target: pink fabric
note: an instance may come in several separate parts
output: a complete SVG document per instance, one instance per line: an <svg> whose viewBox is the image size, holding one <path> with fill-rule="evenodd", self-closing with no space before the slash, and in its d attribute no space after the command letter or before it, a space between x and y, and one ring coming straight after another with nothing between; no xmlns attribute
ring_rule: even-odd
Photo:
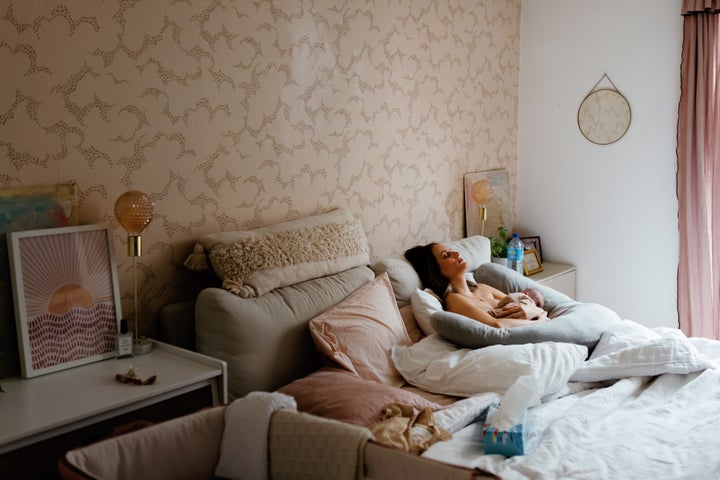
<svg viewBox="0 0 720 480"><path fill-rule="evenodd" d="M702 12L707 12L718 13L720 10L720 0L684 0L682 7L682 14L685 15L697 13Z"/></svg>
<svg viewBox="0 0 720 480"><path fill-rule="evenodd" d="M413 343L415 343L425 337L425 335L418 324L413 313L412 307L411 305L407 305L399 309L400 314L407 331Z"/></svg>
<svg viewBox="0 0 720 480"><path fill-rule="evenodd" d="M329 367L325 367L309 375L280 388L279 392L292 396L296 400L299 411L364 426L369 426L381 420L384 407L392 403L402 403L412 405L417 411L429 407L434 411L443 408L440 404L435 403L417 394L398 387L365 380L348 371Z"/></svg>
<svg viewBox="0 0 720 480"><path fill-rule="evenodd" d="M394 345L402 345L407 346L413 343L406 329L398 309L392 287L387 273L385 272L358 289L341 302L309 321L309 328L315 345L324 358L366 380L373 381L388 385L399 386L405 384L404 380L395 368L391 359L391 350Z"/></svg>
<svg viewBox="0 0 720 480"><path fill-rule="evenodd" d="M682 83L678 125L678 165L677 184L679 207L680 253L678 275L678 310L681 330L687 335L720 339L720 220L720 130L720 96L718 90L720 82L720 70L718 66L720 45L718 14L699 13L685 16L681 79ZM682 7L713 8L719 2L702 0L690 1L686 0Z"/></svg>

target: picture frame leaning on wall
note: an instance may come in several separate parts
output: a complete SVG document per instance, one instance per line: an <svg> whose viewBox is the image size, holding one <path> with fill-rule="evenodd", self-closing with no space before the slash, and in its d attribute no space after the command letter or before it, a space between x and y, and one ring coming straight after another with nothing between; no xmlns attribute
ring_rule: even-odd
<svg viewBox="0 0 720 480"><path fill-rule="evenodd" d="M121 317L121 308L113 242L108 227L101 225L87 225L12 232L8 233L8 245L22 377L28 378L112 357L117 353L115 343Z"/></svg>
<svg viewBox="0 0 720 480"><path fill-rule="evenodd" d="M528 237L521 237L520 239L522 242L526 251L533 249L537 252L540 261L542 264L543 260L541 241L541 236L530 236Z"/></svg>
<svg viewBox="0 0 720 480"><path fill-rule="evenodd" d="M524 255L524 271L525 275L532 275L539 272L543 271L542 263L539 258L539 255L535 249L531 249L529 250L525 250Z"/></svg>

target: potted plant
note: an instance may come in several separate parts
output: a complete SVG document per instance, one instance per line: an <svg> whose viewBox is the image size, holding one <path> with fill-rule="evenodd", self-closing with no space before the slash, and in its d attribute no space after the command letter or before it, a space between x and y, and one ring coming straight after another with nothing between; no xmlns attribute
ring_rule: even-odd
<svg viewBox="0 0 720 480"><path fill-rule="evenodd" d="M492 262L507 266L507 253L509 238L510 238L505 227L501 225L497 229L497 237L488 237L490 242Z"/></svg>

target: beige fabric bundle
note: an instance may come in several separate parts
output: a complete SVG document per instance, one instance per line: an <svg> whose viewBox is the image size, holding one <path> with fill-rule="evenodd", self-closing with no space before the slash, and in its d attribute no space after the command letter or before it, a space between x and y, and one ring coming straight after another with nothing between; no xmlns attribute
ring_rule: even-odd
<svg viewBox="0 0 720 480"><path fill-rule="evenodd" d="M432 410L429 406L417 411L412 405L395 402L388 405L384 408L383 419L370 427L376 442L410 452L423 452L438 440L446 441L452 438L451 434L435 423Z"/></svg>

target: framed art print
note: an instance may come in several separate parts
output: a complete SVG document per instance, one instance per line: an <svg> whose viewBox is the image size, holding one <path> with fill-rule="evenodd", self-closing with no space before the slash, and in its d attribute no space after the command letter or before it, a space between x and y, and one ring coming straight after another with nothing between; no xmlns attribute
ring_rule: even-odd
<svg viewBox="0 0 720 480"><path fill-rule="evenodd" d="M543 267L538 255L538 253L535 249L531 249L524 252L524 271L525 275L531 275L543 271Z"/></svg>
<svg viewBox="0 0 720 480"><path fill-rule="evenodd" d="M107 227L100 225L88 225L13 232L8 234L8 242L18 341L22 376L28 378L115 356L115 341L121 317L119 291L112 238Z"/></svg>
<svg viewBox="0 0 720 480"><path fill-rule="evenodd" d="M475 235L496 236L498 227L503 226L510 231L512 224L509 173L506 169L468 173L464 174L463 179L465 210L465 235L469 237ZM485 205L487 218L484 222L480 219L479 214L482 205L478 205L473 198L472 193L473 185L479 182L485 182L492 187L493 195L489 204Z"/></svg>
<svg viewBox="0 0 720 480"><path fill-rule="evenodd" d="M519 237L524 246L524 250L529 250L533 249L536 250L539 259L542 264L543 260L541 242L541 238L538 236L532 236L530 237Z"/></svg>
<svg viewBox="0 0 720 480"><path fill-rule="evenodd" d="M56 185L4 188L0 189L0 378L20 375L19 351L17 340L7 241L7 233L14 231L73 226L78 224L76 187L73 183Z"/></svg>

